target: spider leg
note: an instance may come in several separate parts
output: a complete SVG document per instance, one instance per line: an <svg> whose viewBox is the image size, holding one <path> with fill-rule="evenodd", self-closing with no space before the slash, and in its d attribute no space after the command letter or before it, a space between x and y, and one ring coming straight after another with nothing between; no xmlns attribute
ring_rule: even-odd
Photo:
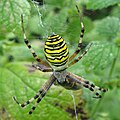
<svg viewBox="0 0 120 120"><path fill-rule="evenodd" d="M32 114L33 112L36 108L39 103L46 94L47 92L47 90L45 91L38 96L40 97L38 97L36 102L29 112L29 114Z"/></svg>
<svg viewBox="0 0 120 120"><path fill-rule="evenodd" d="M71 56L69 59L70 61L74 58L75 58L76 55L80 52L82 45L82 41L84 34L84 25L82 21L82 14L81 16L80 11L77 5L76 6L80 19L81 27L80 40L79 38L78 48Z"/></svg>
<svg viewBox="0 0 120 120"><path fill-rule="evenodd" d="M103 96L99 93L104 93L108 90L97 86L96 86L92 83L91 83L83 78L69 72L67 72L67 74L66 79L70 81L71 80L75 82L76 83L78 83L75 85L80 85L81 87L81 85L86 88L93 92L96 96L93 98L100 98Z"/></svg>
<svg viewBox="0 0 120 120"><path fill-rule="evenodd" d="M45 83L39 91L35 96L24 103L22 104L18 102L15 96L13 98L14 100L20 107L24 108L25 107L33 101L37 99L37 102L36 103L32 108L29 113L30 114L32 114L33 110L35 110L35 109L37 105L42 99L46 94L49 89L55 81L57 79L53 76L55 75L52 75L49 80Z"/></svg>
<svg viewBox="0 0 120 120"><path fill-rule="evenodd" d="M37 94L36 92L36 95L24 103L20 104L22 103L18 103L20 102L16 99L16 96L13 97L14 101L21 107L23 108L27 106L29 104L36 99L43 93L43 89L41 88Z"/></svg>
<svg viewBox="0 0 120 120"><path fill-rule="evenodd" d="M36 108L39 103L46 94L49 89L53 83L54 83L56 79L54 75L53 74L47 82L46 82L42 88L43 91L40 95L39 93L39 97L36 98L38 98L35 104L31 109L29 112L29 114L33 114L32 113Z"/></svg>
<svg viewBox="0 0 120 120"><path fill-rule="evenodd" d="M73 60L73 61L68 64L68 68L69 67L72 65L73 65L79 61L89 50L92 45L92 42L87 49L77 58Z"/></svg>
<svg viewBox="0 0 120 120"><path fill-rule="evenodd" d="M34 67L34 68L43 72L52 72L54 70L50 67L46 67L45 65L40 64L36 64L32 63L32 67Z"/></svg>
<svg viewBox="0 0 120 120"><path fill-rule="evenodd" d="M84 87L89 89L91 91L95 93L93 94L97 95L92 97L95 98L101 98L103 96L99 93L102 92L100 93L104 93L108 90L97 86L96 86L92 83L91 83L88 81L84 79L83 87L84 85Z"/></svg>
<svg viewBox="0 0 120 120"><path fill-rule="evenodd" d="M30 50L33 56L36 60L37 61L40 63L45 65L46 66L50 66L48 64L40 59L33 49L30 43L27 39L25 33L24 24L23 19L23 15L21 15L21 20L22 30L24 38L24 41L27 46Z"/></svg>

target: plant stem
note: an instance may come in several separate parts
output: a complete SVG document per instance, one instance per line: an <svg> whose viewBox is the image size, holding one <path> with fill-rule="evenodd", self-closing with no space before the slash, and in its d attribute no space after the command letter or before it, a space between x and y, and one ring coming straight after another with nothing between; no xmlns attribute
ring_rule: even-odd
<svg viewBox="0 0 120 120"><path fill-rule="evenodd" d="M111 67L110 71L109 72L109 79L112 75L113 71L115 67L115 64L119 54L119 46L118 49L116 56L113 61Z"/></svg>

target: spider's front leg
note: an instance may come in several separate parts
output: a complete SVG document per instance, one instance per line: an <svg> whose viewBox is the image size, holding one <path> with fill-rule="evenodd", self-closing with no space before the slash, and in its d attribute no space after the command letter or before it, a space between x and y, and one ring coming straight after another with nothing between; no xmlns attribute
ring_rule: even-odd
<svg viewBox="0 0 120 120"><path fill-rule="evenodd" d="M80 18L81 30L79 41L77 50L71 55L69 59L70 61L75 58L76 55L80 52L82 45L82 40L84 36L84 31L85 31L83 22L82 21L82 16L79 9L77 5L76 4L76 8L78 12Z"/></svg>
<svg viewBox="0 0 120 120"><path fill-rule="evenodd" d="M49 64L41 60L35 52L27 38L25 32L24 26L23 15L21 15L21 23L23 35L25 44L26 44L33 56L36 60L37 61L42 64L46 66L49 66Z"/></svg>
<svg viewBox="0 0 120 120"><path fill-rule="evenodd" d="M80 52L82 46L82 41L84 36L84 31L86 30L84 29L84 25L82 21L82 16L81 14L80 11L77 5L76 6L80 18L80 24L81 24L81 33L80 33L80 39L79 38L78 49L70 56L69 61L71 62L68 64L68 67L69 67L75 64L75 63L77 63L88 51L90 48L91 47L92 43L89 46L78 58L74 59L78 53ZM74 60L73 59L74 59ZM72 60L73 60L73 61Z"/></svg>
<svg viewBox="0 0 120 120"><path fill-rule="evenodd" d="M96 96L93 97L95 98L101 98L102 97L102 93L104 93L108 90L97 86L96 86L92 83L91 83L83 78L76 75L72 73L68 72L67 71L66 81L68 81L68 83L72 81L74 84L75 85L81 87L79 86L83 87L82 86L88 89L93 92Z"/></svg>
<svg viewBox="0 0 120 120"><path fill-rule="evenodd" d="M68 64L68 68L69 67L73 65L83 58L83 57L89 50L92 45L92 43L90 43L88 48L77 58L73 60L73 61Z"/></svg>
<svg viewBox="0 0 120 120"><path fill-rule="evenodd" d="M48 81L45 83L36 95L24 103L22 104L18 102L15 96L13 98L16 103L21 107L23 108L32 102L32 101L37 100L35 104L30 111L29 114L32 114L33 110L34 111L38 104L46 94L50 87L52 86L56 79L53 74L52 74Z"/></svg>

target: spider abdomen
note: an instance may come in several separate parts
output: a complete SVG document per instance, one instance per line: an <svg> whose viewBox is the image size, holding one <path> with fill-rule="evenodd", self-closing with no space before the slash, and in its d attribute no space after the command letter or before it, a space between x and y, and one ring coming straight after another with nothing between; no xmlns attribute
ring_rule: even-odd
<svg viewBox="0 0 120 120"><path fill-rule="evenodd" d="M66 69L67 67L67 65L69 57L69 53L68 48L65 41L64 40L61 36L54 34L50 36L49 36L45 43L44 50L45 56L47 60L50 64L53 69L58 71L61 70Z"/></svg>

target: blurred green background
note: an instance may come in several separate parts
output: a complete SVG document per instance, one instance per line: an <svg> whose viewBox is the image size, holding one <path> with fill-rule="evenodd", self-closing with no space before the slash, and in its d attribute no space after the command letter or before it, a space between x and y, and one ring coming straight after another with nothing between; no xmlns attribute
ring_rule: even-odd
<svg viewBox="0 0 120 120"><path fill-rule="evenodd" d="M120 71L120 26L120 0L52 0L32 0L34 1L28 0L2 0L0 3L0 120L38 120L55 120L53 119L62 120L75 120L78 118L80 120L120 120ZM70 91L65 89L60 86L55 86L53 85L39 105L31 116L27 114L34 103L34 102L23 109L18 106L12 98L14 95L22 103L34 96L34 95L45 82L49 78L50 74L48 73L43 73L39 71L35 70L31 67L32 62L35 61L30 52L24 43L21 28L21 19L20 15L23 14L24 16L24 24L27 37L31 43L36 52L40 58L45 60L43 50L45 40L47 36L54 32L63 36L68 45L71 55L77 48L81 27L79 17L75 5L78 5L80 10L83 17L83 21L85 28L85 34L83 40L83 45L82 52L88 44L92 42L93 44L89 52L85 55L83 59L73 66L68 69L69 71L85 78L99 86L110 89L104 95L101 99L94 99L92 93L84 88L82 90L74 91ZM76 118L75 111L75 105L76 107L77 117Z"/></svg>

